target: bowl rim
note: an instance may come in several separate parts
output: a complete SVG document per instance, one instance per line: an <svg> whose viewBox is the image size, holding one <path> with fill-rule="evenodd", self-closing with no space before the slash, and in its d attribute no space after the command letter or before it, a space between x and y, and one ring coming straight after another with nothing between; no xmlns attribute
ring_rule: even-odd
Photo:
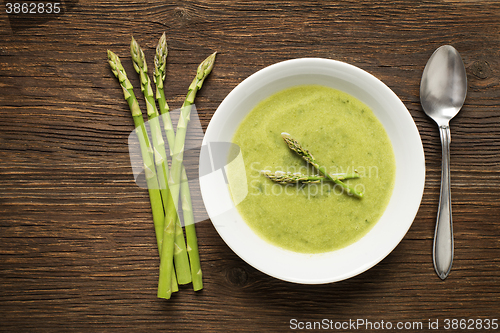
<svg viewBox="0 0 500 333"><path fill-rule="evenodd" d="M397 236L392 240L390 246L385 246L383 250L367 262L338 275L332 274L332 277L306 278L297 276L283 275L267 265L263 265L243 250L241 245L233 240L227 228L222 227L218 220L221 216L213 216L207 202L207 198L214 195L213 188L207 188L200 176L200 186L201 194L211 221L217 231L226 244L243 260L255 268L273 277L286 281L305 284L317 284L334 282L344 280L355 276L373 267L390 254L402 240L410 228L418 212L423 195L425 183L425 157L419 132L413 119L406 107L395 93L379 79L359 67L337 60L321 58L299 58L282 61L262 68L245 79L240 83L226 96L217 109L211 119L204 136L202 145L205 146L220 134L221 124L225 124L227 114L232 107L239 95L244 95L249 90L255 93L259 88L259 82L273 82L272 75L287 75L282 73L291 67L308 69L321 67L333 68L339 72L351 75L348 79L359 78L375 85L374 91L382 92L386 98L390 98L394 108L404 112L397 113L399 125L403 124L405 135L409 137L416 164L415 177L412 181L412 190L410 204L405 210L406 223L403 228L399 227ZM334 252L340 255L362 239L367 235L347 247L324 254L306 254L293 252L292 256L306 258L319 257L328 260L330 253ZM278 256L284 255L286 257L292 251L284 250L266 242L249 229L256 236L268 245L274 247ZM230 220L239 217L243 221L242 217L237 213L229 216ZM366 235L372 233L378 223ZM250 107L245 116L254 107ZM274 80L283 79L275 76ZM232 136L237 127L232 130ZM260 98L256 103L261 102Z"/></svg>

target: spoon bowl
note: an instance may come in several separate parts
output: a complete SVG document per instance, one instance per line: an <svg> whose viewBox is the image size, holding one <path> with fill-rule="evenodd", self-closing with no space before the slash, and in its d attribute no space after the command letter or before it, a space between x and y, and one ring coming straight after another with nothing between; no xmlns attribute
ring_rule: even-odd
<svg viewBox="0 0 500 333"><path fill-rule="evenodd" d="M465 68L461 57L457 50L448 44L438 48L429 59L423 71L420 88L420 100L424 112L438 124L439 128L442 146L442 163L441 186L433 249L433 261L435 270L439 277L444 280L448 275L452 266L454 246L453 241L450 177L450 146L451 138L449 122L461 109L465 101L467 90L467 80Z"/></svg>
<svg viewBox="0 0 500 333"><path fill-rule="evenodd" d="M465 100L467 87L466 71L460 55L456 49L449 45L445 45L438 48L432 55L425 66L421 81L420 90L420 100L423 108L426 114L440 125L447 124L460 110Z"/></svg>

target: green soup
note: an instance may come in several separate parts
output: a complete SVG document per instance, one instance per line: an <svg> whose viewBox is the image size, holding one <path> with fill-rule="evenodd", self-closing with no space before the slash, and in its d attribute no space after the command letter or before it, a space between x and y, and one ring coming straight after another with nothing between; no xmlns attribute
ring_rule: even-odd
<svg viewBox="0 0 500 333"><path fill-rule="evenodd" d="M260 237L273 244L292 251L306 253L320 253L342 248L361 238L377 223L389 202L395 179L395 159L391 143L382 125L367 106L352 96L337 90L317 85L303 85L286 89L271 96L256 106L241 123L233 138L233 143L239 146L244 160L244 169L229 166L227 174L230 187L248 186L248 194L236 207L245 221ZM261 174L262 170L293 172L316 175L317 171L307 166L306 162L289 149L281 136L281 132L287 132L313 154L318 163L326 167L330 173L351 173L356 170L361 178L344 181L357 190L364 192L364 197L360 199L346 195L338 185L326 181L319 184L292 184L284 185L275 183ZM246 184L240 179L246 172Z"/></svg>

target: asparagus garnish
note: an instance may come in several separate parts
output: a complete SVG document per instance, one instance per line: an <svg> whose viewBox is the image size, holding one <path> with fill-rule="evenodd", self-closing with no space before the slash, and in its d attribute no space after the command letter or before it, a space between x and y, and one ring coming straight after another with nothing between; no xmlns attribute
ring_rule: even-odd
<svg viewBox="0 0 500 333"><path fill-rule="evenodd" d="M286 184L301 183L305 184L316 183L320 183L329 179L324 176L318 175L306 175L299 173L284 172L280 171L272 172L268 170L262 170L261 173L271 180L277 183L282 184ZM340 180L352 179L360 177L358 173L354 172L355 173L344 173L334 174L330 175L335 179Z"/></svg>
<svg viewBox="0 0 500 333"><path fill-rule="evenodd" d="M355 190L355 189L344 183L340 180L335 178L329 174L325 167L320 165L309 151L301 146L298 141L292 138L289 133L284 132L280 133L290 149L297 153L300 156L307 162L314 166L320 173L330 180L334 182L343 188L347 193L355 196L359 198L363 198L363 193Z"/></svg>
<svg viewBox="0 0 500 333"><path fill-rule="evenodd" d="M165 209L168 210L170 205L169 200L171 190L168 184L168 175L167 177L168 167L165 146L158 117L159 115L156 105L149 77L147 71L147 66L145 57L143 51L132 36L131 45L131 53L135 70L140 76L141 86L146 102L148 119L150 120L151 130L155 155L155 161L158 172L158 180L161 184L160 189ZM177 216L175 223L179 225L175 229L175 240L176 250L174 253L175 266L177 277L178 284L186 284L191 282L191 275L184 237L183 232ZM171 196L176 204L175 194Z"/></svg>
<svg viewBox="0 0 500 333"><path fill-rule="evenodd" d="M193 287L195 291L201 290L203 288L201 267L200 263L196 233L189 185L184 166L182 164L180 189L181 197L181 202L183 213L186 236L187 250L189 257ZM170 152L173 156L173 148L175 144L175 135L171 119L169 112L169 108L165 98L164 90L163 86L166 75L166 59L168 54L168 50L165 33L159 38L154 61L155 65L154 74L154 80L156 88L156 98L158 102L159 108L163 118L164 127L166 134L168 143L171 148Z"/></svg>
<svg viewBox="0 0 500 333"><path fill-rule="evenodd" d="M190 120L190 113L197 91L201 88L204 81L211 71L214 63L216 53L213 53L201 63L198 67L196 76L189 87L188 92L182 107L176 133L172 159L172 165L170 171L169 184L174 201L176 204L174 207L167 207L166 219L163 240L162 252L160 267L160 275L158 293L158 297L168 297L168 289L170 282L168 274L171 260L167 257L167 253L173 246L173 235L171 230L167 226L169 222L174 216L177 204L182 167L184 148L187 126Z"/></svg>
<svg viewBox="0 0 500 333"><path fill-rule="evenodd" d="M124 97L128 104L135 124L135 131L138 136L142 159L143 159L145 174L152 211L153 220L159 253L161 253L161 241L163 233L164 219L164 210L160 192L158 185L158 181L153 160L153 150L150 143L147 132L139 105L133 90L133 86L130 82L118 56L108 49L107 55L109 64L113 73L118 79L124 93ZM174 275L172 282L172 288L174 292L178 290L177 282Z"/></svg>

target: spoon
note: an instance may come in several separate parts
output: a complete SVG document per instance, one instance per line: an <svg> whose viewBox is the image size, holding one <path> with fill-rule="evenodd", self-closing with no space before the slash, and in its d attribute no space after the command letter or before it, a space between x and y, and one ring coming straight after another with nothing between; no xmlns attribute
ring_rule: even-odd
<svg viewBox="0 0 500 333"><path fill-rule="evenodd" d="M434 268L438 276L443 280L447 277L451 269L454 249L453 242L452 215L450 181L450 144L451 138L449 122L460 110L466 98L467 84L466 71L460 55L454 47L447 45L437 48L428 61L423 72L420 88L420 101L425 113L436 122L439 127L442 149L441 187L433 247L433 258Z"/></svg>

